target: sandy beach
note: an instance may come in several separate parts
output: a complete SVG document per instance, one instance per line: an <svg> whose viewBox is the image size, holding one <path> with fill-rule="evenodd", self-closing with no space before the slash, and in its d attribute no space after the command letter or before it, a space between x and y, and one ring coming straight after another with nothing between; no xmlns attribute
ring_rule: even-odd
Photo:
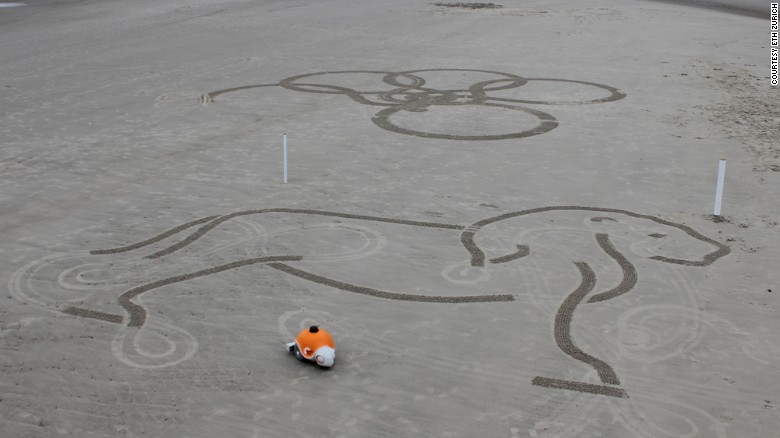
<svg viewBox="0 0 780 438"><path fill-rule="evenodd" d="M512 0L475 3L365 0L229 0L31 1L0 8L0 376L0 437L435 437L766 438L780 430L780 319L776 310L780 294L780 88L770 86L770 13L749 0L716 7L662 1ZM328 370L294 360L284 345L310 324L326 328L336 341L336 365ZM720 215L714 215L720 160L725 163Z"/></svg>

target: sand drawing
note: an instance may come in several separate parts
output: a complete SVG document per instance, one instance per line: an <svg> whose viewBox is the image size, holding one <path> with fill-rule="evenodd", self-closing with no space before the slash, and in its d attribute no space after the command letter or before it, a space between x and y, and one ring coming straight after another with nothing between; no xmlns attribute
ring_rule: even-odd
<svg viewBox="0 0 780 438"><path fill-rule="evenodd" d="M553 268L576 274L579 285L559 304L554 317L554 342L562 353L596 371L599 385L539 375L531 381L534 385L617 397L627 397L616 371L609 363L581 349L575 342L572 323L578 307L615 299L631 292L641 280L637 267L616 245L614 238L626 243L647 260L683 267L707 266L730 252L729 248L685 225L625 210L577 206L550 206L507 213L464 225L305 209L275 208L241 211L219 216L209 216L180 225L136 243L50 257L32 262L16 272L10 283L15 298L57 312L121 326L122 330L111 348L122 363L147 368L170 366L192 357L198 345L194 336L158 317L152 317L143 296L154 292L162 294L179 283L238 270L267 268L320 285L363 296L428 305L512 302L524 290L496 291L500 283L496 276L522 265L527 258L545 257L546 245L525 233L530 227L550 236L563 235L569 247L580 241L584 250L578 249ZM415 246L429 241L431 254L410 263L402 254L391 254L390 247L407 251L411 241ZM352 263L378 265L398 279L390 282L376 278L361 269L349 269ZM115 297L114 312L104 299L100 306L94 305L99 290L129 283ZM598 278L593 265L618 265L612 278ZM204 266L200 261L227 251L232 261ZM431 285L426 293L404 284L405 278ZM60 290L53 290L46 278L56 276ZM596 289L599 282L614 282L617 277L617 285ZM392 231L379 232L380 227L394 227ZM110 265L99 260L111 259Z"/></svg>
<svg viewBox="0 0 780 438"><path fill-rule="evenodd" d="M436 3L432 3L432 5L442 7L462 8L467 9L498 9L502 8L502 5L491 3L464 3L460 2L454 3L448 3L438 2Z"/></svg>
<svg viewBox="0 0 780 438"><path fill-rule="evenodd" d="M558 122L554 116L527 105L577 105L602 103L620 100L626 96L622 91L611 86L585 81L551 78L526 78L513 74L495 71L471 69L422 69L398 72L353 70L310 73L289 77L277 83L240 86L213 91L203 95L200 100L205 103L214 102L220 95L264 87L280 87L293 91L324 94L344 95L361 104L381 108L371 120L375 125L392 132L420 137L453 140L499 140L523 138L542 134L557 128ZM423 127L403 127L409 120L393 121L411 113L448 110L452 111L468 109L473 110L472 118L488 117L483 114L486 109L521 112L538 119L536 126L509 132L491 133L432 132ZM581 99L569 100L559 96L569 96L568 92L553 92L533 98L524 99L506 92L522 91L522 87L531 84L554 85L558 88L569 86L578 88L583 94ZM356 76L365 81L370 77L375 88L370 90L357 90L344 85L354 83ZM473 80L478 82L469 83L465 80ZM442 84L437 87L430 82Z"/></svg>

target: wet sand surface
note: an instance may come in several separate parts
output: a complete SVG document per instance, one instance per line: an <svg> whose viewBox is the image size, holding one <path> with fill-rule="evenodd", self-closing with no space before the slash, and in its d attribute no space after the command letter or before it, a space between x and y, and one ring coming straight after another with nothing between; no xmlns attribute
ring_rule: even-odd
<svg viewBox="0 0 780 438"><path fill-rule="evenodd" d="M768 437L780 429L779 331L780 189L780 88L769 86L769 18L665 2L561 1L444 2L394 1L30 1L24 6L0 8L0 285L0 435L5 437L106 436L259 437ZM284 345L312 323L327 329L336 341L337 363L327 371L295 361ZM712 216L719 159L727 159L722 216ZM282 135L288 135L289 183L282 182Z"/></svg>

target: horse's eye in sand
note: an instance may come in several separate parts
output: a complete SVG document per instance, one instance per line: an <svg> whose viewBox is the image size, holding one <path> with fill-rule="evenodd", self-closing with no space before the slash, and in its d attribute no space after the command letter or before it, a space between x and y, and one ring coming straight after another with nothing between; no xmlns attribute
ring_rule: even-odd
<svg viewBox="0 0 780 438"><path fill-rule="evenodd" d="M595 217L591 218L591 221L594 222L603 222L605 221L618 222L617 220L611 217L603 216L598 216L600 217Z"/></svg>

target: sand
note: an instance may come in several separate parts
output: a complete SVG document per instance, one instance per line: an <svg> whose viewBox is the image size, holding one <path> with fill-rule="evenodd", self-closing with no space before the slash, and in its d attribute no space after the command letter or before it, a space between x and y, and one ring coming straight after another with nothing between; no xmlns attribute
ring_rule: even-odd
<svg viewBox="0 0 780 438"><path fill-rule="evenodd" d="M780 321L777 317L780 198L780 88L769 86L769 13L636 0L457 2L309 0L30 1L0 10L0 285L0 434L4 437L215 437L768 437L780 430ZM336 339L336 365L327 371L298 362L284 348L298 331L314 323L328 330ZM721 216L712 216L719 159L727 160ZM282 135L289 136L289 181L282 182Z"/></svg>

